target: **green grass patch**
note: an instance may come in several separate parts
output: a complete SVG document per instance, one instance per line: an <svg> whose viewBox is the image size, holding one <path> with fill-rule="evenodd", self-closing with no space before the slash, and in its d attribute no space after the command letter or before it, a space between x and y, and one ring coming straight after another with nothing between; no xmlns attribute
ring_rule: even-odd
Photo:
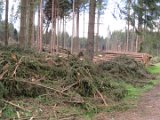
<svg viewBox="0 0 160 120"><path fill-rule="evenodd" d="M153 73L151 74L156 74L160 73L160 63L159 63L157 64L156 64L152 66L150 66L147 68L148 72Z"/></svg>
<svg viewBox="0 0 160 120"><path fill-rule="evenodd" d="M145 85L141 87L136 87L130 84L128 84L124 83L128 92L127 96L121 101L117 103L115 103L104 110L106 112L121 111L125 111L132 108L136 107L138 98L146 92L152 89L152 87L153 89L155 85L160 84L160 79L156 79L158 80L152 80L150 81Z"/></svg>
<svg viewBox="0 0 160 120"><path fill-rule="evenodd" d="M145 85L141 87L135 87L131 85L126 84L126 87L128 91L128 95L123 99L125 100L132 100L130 99L135 100L137 100L138 97L141 96L141 95L149 90L150 90L156 85L160 83L160 79L156 79L158 80L152 80L150 81Z"/></svg>
<svg viewBox="0 0 160 120"><path fill-rule="evenodd" d="M126 88L128 92L127 96L125 96L125 98L120 102L116 103L105 110L105 111L109 112L118 111L126 111L128 109L135 107L137 103L136 103L139 97L145 93L146 92L152 89L158 84L160 84L160 79L159 77L155 80L151 80L143 86L139 87L131 85L132 84L124 83L124 85ZM154 75L160 73L160 63L158 64L153 65L155 66L149 66L147 69L148 72Z"/></svg>
<svg viewBox="0 0 160 120"><path fill-rule="evenodd" d="M4 119L10 119L13 118L11 119L16 118L16 112L15 108L14 108L11 106L7 105L7 107L6 105L4 109L3 109L1 118Z"/></svg>

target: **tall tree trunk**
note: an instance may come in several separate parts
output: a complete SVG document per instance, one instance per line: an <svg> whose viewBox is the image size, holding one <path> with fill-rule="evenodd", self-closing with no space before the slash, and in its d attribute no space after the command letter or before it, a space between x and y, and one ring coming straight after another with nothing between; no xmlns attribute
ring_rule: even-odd
<svg viewBox="0 0 160 120"><path fill-rule="evenodd" d="M96 45L96 54L98 51L98 47L99 49L98 45L99 47L99 28L100 22L99 24L100 20L100 11L98 10L97 23L97 27L96 40L95 47Z"/></svg>
<svg viewBox="0 0 160 120"><path fill-rule="evenodd" d="M128 14L127 27L127 38L126 47L126 51L129 51L129 46L130 32L130 10L131 4L131 0L128 0L128 13L126 14Z"/></svg>
<svg viewBox="0 0 160 120"><path fill-rule="evenodd" d="M67 49L67 45L66 41L67 43L66 38L66 20L64 16L64 32L63 30L64 33L63 38L64 36L63 40L64 38L64 48Z"/></svg>
<svg viewBox="0 0 160 120"><path fill-rule="evenodd" d="M62 22L63 20L63 24L62 27L63 25L62 36L62 48L66 48L64 47L65 43L65 39L63 38L65 38L64 34L65 28L65 16L63 16Z"/></svg>
<svg viewBox="0 0 160 120"><path fill-rule="evenodd" d="M95 20L95 14L96 0L90 0L89 7L89 20L88 33L87 48L87 56L90 61L92 61L94 56L94 34Z"/></svg>
<svg viewBox="0 0 160 120"><path fill-rule="evenodd" d="M77 12L76 25L76 51L78 54L80 50L80 46L79 35L79 7L77 7L77 11L75 12Z"/></svg>
<svg viewBox="0 0 160 120"><path fill-rule="evenodd" d="M143 22L143 17L142 19L143 15L143 9L142 11L143 5L143 0L138 0L138 5L139 3L140 8L138 12L138 29L139 35L138 33L138 37L137 41L138 39L137 44L138 42L137 51L140 52L141 50L141 49L143 41L143 35L142 37L143 32L142 34L143 30L142 28Z"/></svg>
<svg viewBox="0 0 160 120"><path fill-rule="evenodd" d="M85 9L84 7L83 14L83 40L85 37Z"/></svg>
<svg viewBox="0 0 160 120"><path fill-rule="evenodd" d="M28 47L31 48L32 46L33 32L34 19L33 15L34 17L34 0L29 0L29 19L28 17L29 21L29 25L27 26L29 26L28 31L29 35L28 33Z"/></svg>
<svg viewBox="0 0 160 120"><path fill-rule="evenodd" d="M29 2L31 1L27 0L27 4L26 9L27 7L26 14L26 27L25 34L26 38L25 43L25 49L29 48L28 47L28 43L29 39L28 41L29 37L29 31L28 33L29 29L29 13L30 15L29 11L30 12L29 8L30 10L29 6L30 8L30 3Z"/></svg>
<svg viewBox="0 0 160 120"><path fill-rule="evenodd" d="M57 38L55 37L56 35L55 33L54 38L55 40L56 38L57 43L56 41L56 51L58 54L59 50L59 42L61 39L61 20L59 16L56 21L58 22L56 22L57 24L56 28L57 30L56 34L57 33ZM63 44L62 47L63 49ZM63 43L63 40L62 41Z"/></svg>
<svg viewBox="0 0 160 120"><path fill-rule="evenodd" d="M38 51L41 52L42 50L42 33L43 27L42 29L43 25L42 27L43 23L43 20L42 15L43 17L42 13L43 15L42 6L42 0L40 0L38 12Z"/></svg>
<svg viewBox="0 0 160 120"><path fill-rule="evenodd" d="M55 0L52 0L52 15L51 19L52 17L52 22L51 35L51 45L50 50L52 54L55 53L56 45L56 15L55 14L56 12L55 9L56 11L55 6Z"/></svg>
<svg viewBox="0 0 160 120"><path fill-rule="evenodd" d="M73 13L72 18L73 16L72 21L72 33L71 46L71 54L73 54L74 50L74 45L75 31L75 0L73 0L73 7L72 5L73 9Z"/></svg>
<svg viewBox="0 0 160 120"><path fill-rule="evenodd" d="M43 19L42 15L43 17L42 13L43 15L42 4L42 0L40 0L39 7L39 11L38 9L39 14L38 17L39 15L38 26L38 39L39 37L38 42L38 51L41 52L42 50L42 44L43 30Z"/></svg>
<svg viewBox="0 0 160 120"><path fill-rule="evenodd" d="M38 9L38 20L37 33L37 50L39 50L40 38L40 33L39 35L40 31L39 33L40 29L39 31L40 27L40 4L39 2Z"/></svg>
<svg viewBox="0 0 160 120"><path fill-rule="evenodd" d="M6 0L6 4L5 17L5 46L8 46L8 39L9 35L8 22L8 12L9 2L10 1Z"/></svg>
<svg viewBox="0 0 160 120"><path fill-rule="evenodd" d="M26 29L26 18L27 6L26 8L27 4L27 1L25 0L21 0L21 13L20 26L19 40L19 45L22 49L23 48L25 47L26 35L26 31L25 33Z"/></svg>

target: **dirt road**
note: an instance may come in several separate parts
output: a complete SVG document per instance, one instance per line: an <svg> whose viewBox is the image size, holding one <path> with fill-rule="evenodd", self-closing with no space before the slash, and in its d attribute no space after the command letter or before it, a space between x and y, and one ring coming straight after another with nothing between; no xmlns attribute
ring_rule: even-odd
<svg viewBox="0 0 160 120"><path fill-rule="evenodd" d="M118 112L107 115L105 114L100 114L96 116L95 120L160 120L160 85L157 85L157 86L148 92L146 93L139 99L137 107L133 109L130 109L124 112Z"/></svg>

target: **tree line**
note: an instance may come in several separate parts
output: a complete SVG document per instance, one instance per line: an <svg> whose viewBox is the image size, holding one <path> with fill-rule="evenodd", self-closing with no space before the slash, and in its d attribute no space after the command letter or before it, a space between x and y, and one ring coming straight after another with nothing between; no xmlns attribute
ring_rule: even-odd
<svg viewBox="0 0 160 120"><path fill-rule="evenodd" d="M95 52L98 52L100 44L104 43L106 45L102 45L102 48L107 48L107 42L101 42L99 35L99 28L100 18L106 8L108 0L16 0L17 4L19 4L18 10L20 15L20 29L18 39L19 43L19 47L24 48L36 48L40 52L42 51L44 43L47 43L48 48L51 53L55 54L59 51L60 47L64 49L68 49L67 46L67 42L70 42L70 47L69 49L73 55L74 54L80 52L82 46L80 40L82 39L79 37L80 13L85 14L85 12L89 13L88 29L88 33L85 47L86 49L87 59L92 60ZM145 33L152 31L153 33L156 29L156 32L159 32L159 28L160 4L159 0L126 0L117 4L117 8L119 9L121 18L126 20L126 36L122 42L126 51L130 51L129 48L134 47L133 50L138 52L142 50L142 46L144 46ZM5 45L8 46L8 36L9 32L8 21L8 12L10 1L6 0L5 2L1 0L0 5L5 6ZM66 22L70 19L72 19L72 35L69 41L66 40ZM35 14L38 13L37 17L38 21L37 22L39 26L35 27ZM111 38L109 42L115 43ZM114 50L116 47L114 44L113 46ZM95 18L97 13L97 19ZM59 35L61 39L59 41ZM97 31L95 31L95 26L96 28ZM85 20L85 15L83 16ZM97 23L97 25L94 24ZM109 43L108 46L109 49Z"/></svg>

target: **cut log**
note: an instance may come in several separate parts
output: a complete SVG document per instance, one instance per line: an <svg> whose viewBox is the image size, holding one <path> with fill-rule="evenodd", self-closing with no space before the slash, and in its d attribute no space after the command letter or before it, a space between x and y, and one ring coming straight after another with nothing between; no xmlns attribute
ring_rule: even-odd
<svg viewBox="0 0 160 120"><path fill-rule="evenodd" d="M108 52L104 52L96 56L95 55L93 60L95 64L96 62L97 64L105 61L110 61L116 57L123 56L121 55L126 55L126 56L134 58L135 60L144 64L144 65L148 65L152 57L152 56L146 53L142 53L130 52L124 52L110 51L106 51Z"/></svg>

